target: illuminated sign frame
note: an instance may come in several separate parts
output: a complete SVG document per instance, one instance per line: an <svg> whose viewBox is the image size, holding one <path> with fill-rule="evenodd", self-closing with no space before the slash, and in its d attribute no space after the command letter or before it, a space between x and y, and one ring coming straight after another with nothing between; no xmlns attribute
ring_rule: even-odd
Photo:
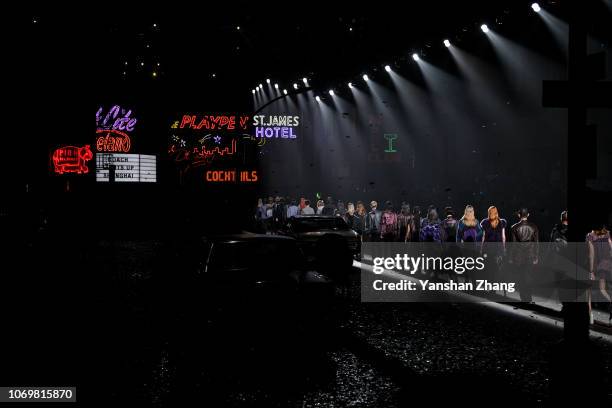
<svg viewBox="0 0 612 408"><path fill-rule="evenodd" d="M111 165L115 166L114 169L114 182L140 182L153 183L157 182L157 157L154 155L114 153L96 153L96 182L110 182L110 175Z"/></svg>

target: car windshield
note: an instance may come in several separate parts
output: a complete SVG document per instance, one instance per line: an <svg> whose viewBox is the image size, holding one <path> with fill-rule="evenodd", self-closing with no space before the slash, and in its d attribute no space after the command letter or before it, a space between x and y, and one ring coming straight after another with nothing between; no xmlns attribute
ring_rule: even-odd
<svg viewBox="0 0 612 408"><path fill-rule="evenodd" d="M293 229L297 232L309 232L323 230L334 230L339 231L344 230L348 230L349 228L345 221L339 217L331 217L329 218L316 218L318 219L301 218L293 220L291 222Z"/></svg>
<svg viewBox="0 0 612 408"><path fill-rule="evenodd" d="M299 268L302 260L302 254L294 242L268 241L263 240L261 241L241 241L221 242L215 243L212 247L208 267L209 270L221 271L224 270L270 270L275 271L282 270L287 271Z"/></svg>

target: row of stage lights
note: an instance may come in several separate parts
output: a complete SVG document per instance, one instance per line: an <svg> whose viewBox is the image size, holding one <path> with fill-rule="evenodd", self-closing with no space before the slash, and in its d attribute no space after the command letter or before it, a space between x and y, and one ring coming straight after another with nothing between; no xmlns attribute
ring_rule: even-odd
<svg viewBox="0 0 612 408"><path fill-rule="evenodd" d="M532 3L531 6L532 10L536 13L540 13L541 9L538 3ZM485 34L489 32L489 28L485 23L480 26L481 31ZM256 94L256 92L263 91L263 85L259 84L256 88L252 90L252 94ZM451 48L451 43L449 39L443 39L443 45L447 48ZM418 53L413 53L411 56L414 61L417 62L421 59ZM385 65L384 70L389 73L393 71L390 65ZM367 74L363 74L362 78L365 82L369 82L369 78ZM304 85L308 86L308 81L307 77L302 79ZM292 87L296 90L300 89L297 83L294 83ZM333 90L328 90L329 95L333 97L335 94ZM320 96L315 96L315 100L318 102L322 102ZM353 88L354 86L352 82L348 82L348 87ZM283 94L288 96L288 91L285 89L282 90ZM274 83L274 88L278 90L279 88L278 83ZM270 79L266 79L267 84L271 84Z"/></svg>
<svg viewBox="0 0 612 408"><path fill-rule="evenodd" d="M256 88L251 91L254 95L255 93L263 90L263 84L259 84ZM308 80L307 78L303 78L302 80L305 86L308 86ZM299 84L295 83L294 82L293 87L295 90L299 89ZM279 86L277 82L274 85L274 89L279 90ZM287 89L283 89L282 93L285 95L289 94L288 93ZM270 79L266 79L266 83L270 85L271 84L271 80Z"/></svg>

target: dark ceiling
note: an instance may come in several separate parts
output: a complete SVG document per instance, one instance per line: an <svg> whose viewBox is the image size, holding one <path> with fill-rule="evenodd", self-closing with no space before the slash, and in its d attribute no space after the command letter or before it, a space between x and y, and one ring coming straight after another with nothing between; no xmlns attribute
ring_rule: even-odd
<svg viewBox="0 0 612 408"><path fill-rule="evenodd" d="M464 48L480 51L490 46L477 28L484 22L541 53L558 58L562 54L550 46L550 39L533 35L535 25L542 24L530 8L531 1L484 1L372 2L360 5L354 2L221 3L198 5L174 2L149 2L138 7L117 3L100 3L82 8L53 5L39 8L29 5L27 9L9 22L11 29L9 36L20 39L12 42L14 77L23 90L15 97L30 100L33 94L41 104L49 105L53 95L71 95L73 100L106 99L118 94L148 100L153 96L206 105L205 109L238 110L249 108L252 102L251 90L268 77L286 89L303 77L308 77L312 86L324 90L355 79L365 72L375 76L387 62L398 67L410 65L410 54L415 51L442 67L447 56L441 41L447 38ZM597 31L609 30L610 15L603 0L593 0L602 10L593 14ZM552 13L564 18L564 2L547 0L539 3Z"/></svg>
<svg viewBox="0 0 612 408"><path fill-rule="evenodd" d="M77 78L108 88L164 86L168 89L196 92L214 91L215 95L250 96L250 90L269 76L287 87L303 76L310 78L314 86L345 82L367 70L378 69L385 63L401 63L414 51L435 53L442 49L441 42L445 37L457 42L477 33L480 23L485 22L503 29L514 20L528 18L530 14L529 1L487 1L451 2L432 1L428 2L382 2L365 4L321 2L269 4L249 3L245 5L233 3L199 6L175 3L149 3L139 8L99 3L95 9L60 9L56 7L28 10L26 19L17 28L27 42L18 48L20 69L40 81L40 86L47 86L46 77L68 82ZM552 11L562 12L558 2L541 2ZM520 22L511 29L521 33Z"/></svg>

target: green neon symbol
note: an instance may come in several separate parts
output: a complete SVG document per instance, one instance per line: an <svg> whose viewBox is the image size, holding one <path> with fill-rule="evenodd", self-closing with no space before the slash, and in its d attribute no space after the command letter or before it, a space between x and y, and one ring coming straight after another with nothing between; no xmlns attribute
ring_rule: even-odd
<svg viewBox="0 0 612 408"><path fill-rule="evenodd" d="M387 153L394 153L398 151L394 148L394 140L398 138L398 135L395 133L388 133L383 135L386 140L387 138L388 144L388 148L384 150Z"/></svg>

